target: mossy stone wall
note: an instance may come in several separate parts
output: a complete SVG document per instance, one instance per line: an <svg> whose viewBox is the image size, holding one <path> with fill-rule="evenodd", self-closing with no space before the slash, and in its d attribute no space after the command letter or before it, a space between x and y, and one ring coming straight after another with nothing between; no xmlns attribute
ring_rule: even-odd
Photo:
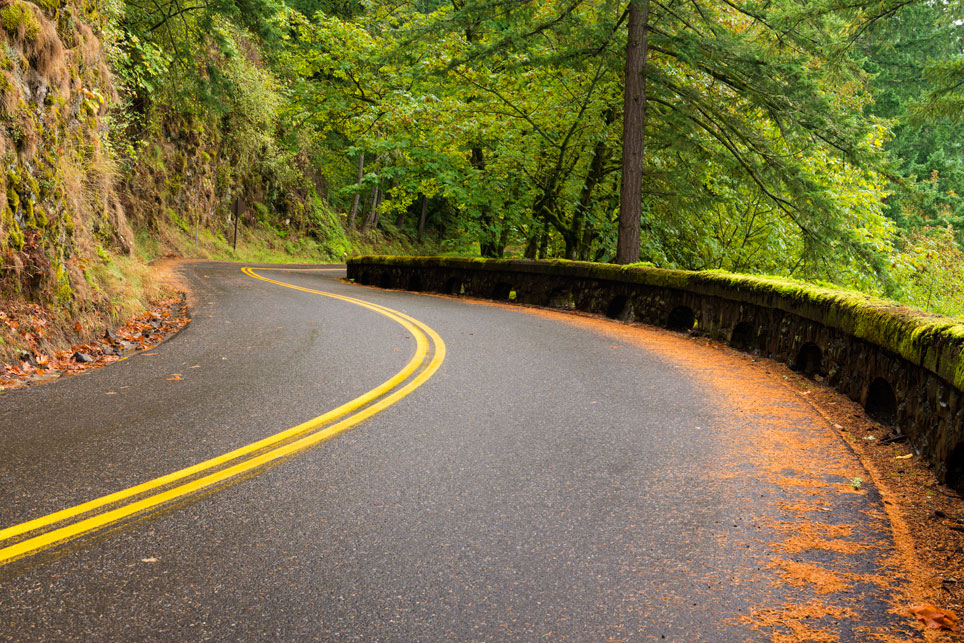
<svg viewBox="0 0 964 643"><path fill-rule="evenodd" d="M636 321L699 333L773 358L823 380L866 406L871 414L907 435L915 448L935 465L938 477L955 487L964 488L964 322L910 309L889 301L851 292L817 287L788 280L708 272L692 272L562 261L491 260L464 258L367 256L348 260L348 277L362 284L512 301L534 305L576 309L626 321Z"/></svg>

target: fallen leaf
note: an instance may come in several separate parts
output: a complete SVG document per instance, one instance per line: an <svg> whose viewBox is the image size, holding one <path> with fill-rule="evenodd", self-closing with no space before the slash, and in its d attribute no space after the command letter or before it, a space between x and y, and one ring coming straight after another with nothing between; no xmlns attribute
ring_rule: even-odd
<svg viewBox="0 0 964 643"><path fill-rule="evenodd" d="M74 328L75 332L79 334L80 333L82 332L83 328L80 322L78 321L79 322L75 322Z"/></svg>
<svg viewBox="0 0 964 643"><path fill-rule="evenodd" d="M154 563L158 561L158 559L154 557L149 557L151 558L145 558L141 559L141 562L146 563Z"/></svg>
<svg viewBox="0 0 964 643"><path fill-rule="evenodd" d="M902 459L900 460L912 458L913 454L914 453L910 453L905 455L900 456L896 456L895 455L896 459Z"/></svg>
<svg viewBox="0 0 964 643"><path fill-rule="evenodd" d="M177 381L182 380L182 378L180 374L175 374L171 377L166 379L168 380L166 381Z"/></svg>
<svg viewBox="0 0 964 643"><path fill-rule="evenodd" d="M909 608L911 613L929 629L944 629L953 631L956 628L957 616L950 612L927 603Z"/></svg>

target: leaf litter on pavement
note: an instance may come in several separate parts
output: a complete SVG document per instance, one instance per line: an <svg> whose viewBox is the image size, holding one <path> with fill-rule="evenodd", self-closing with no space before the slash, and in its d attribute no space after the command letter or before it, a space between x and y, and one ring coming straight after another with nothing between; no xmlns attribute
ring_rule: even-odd
<svg viewBox="0 0 964 643"><path fill-rule="evenodd" d="M697 339L643 325L619 325L592 315L522 307L525 312L566 322L635 343L670 358L720 394L724 404L736 411L735 417L754 417L757 421L727 432L733 442L731 460L711 475L718 482L751 474L781 490L772 507L784 518L777 522L759 515L756 528L770 531L770 570L776 572L773 584L807 589L799 601L787 602L779 590L770 605L749 606L749 614L734 621L756 633L751 639L783 643L871 641L882 643L916 640L959 641L954 610L962 608L960 589L964 589L964 503L956 494L943 491L924 462L895 442L888 429L870 420L859 405L826 386L810 380L773 361L751 356L706 338ZM870 491L881 499L856 510L852 520L863 514L869 520L858 533L846 529L833 506L835 497L866 497ZM861 608L867 594L879 594L890 614L906 620L898 623L871 622ZM706 349L717 351L719 360L707 360ZM869 570L861 559L869 556L876 561ZM478 306L503 306L492 302L477 301ZM840 448L842 438L853 451Z"/></svg>

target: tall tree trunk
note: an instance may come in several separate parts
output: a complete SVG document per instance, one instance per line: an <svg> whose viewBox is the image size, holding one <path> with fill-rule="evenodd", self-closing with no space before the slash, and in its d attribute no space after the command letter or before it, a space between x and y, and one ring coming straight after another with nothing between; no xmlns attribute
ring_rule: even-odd
<svg viewBox="0 0 964 643"><path fill-rule="evenodd" d="M594 227L591 223L588 223L584 226L583 233L578 259L582 261L589 261L592 243L596 235Z"/></svg>
<svg viewBox="0 0 964 643"><path fill-rule="evenodd" d="M422 197L421 208L417 232L417 242L422 243L428 210L428 197L423 194Z"/></svg>
<svg viewBox="0 0 964 643"><path fill-rule="evenodd" d="M479 240L480 244L480 253L482 257L487 257L492 258L497 257L497 249L495 240L493 236L494 217L489 206L483 206L480 215L480 219L481 235ZM481 148L477 147L472 147L470 161L472 166L482 174L485 172L485 163L484 154Z"/></svg>
<svg viewBox="0 0 964 643"><path fill-rule="evenodd" d="M649 0L630 0L626 57L622 166L616 264L626 264L638 262L640 254L640 230L641 222L643 166L645 155L646 84L645 69L648 47L647 31Z"/></svg>
<svg viewBox="0 0 964 643"><path fill-rule="evenodd" d="M567 248L577 243L573 241L571 227L558 216L557 209L558 195L558 187L557 174L548 178L533 206L533 214L535 218L544 222L547 230L549 226L554 227L563 238Z"/></svg>
<svg viewBox="0 0 964 643"><path fill-rule="evenodd" d="M603 180L607 174L606 167L610 152L605 140L601 140L595 145L592 159L580 196L572 217L571 234L566 237L566 258L573 260L578 259L585 260L588 253L588 246L592 239L593 233L592 223L588 221L588 216L591 206L594 190ZM612 124L615 117L614 110L610 109L604 115L607 126Z"/></svg>
<svg viewBox="0 0 964 643"><path fill-rule="evenodd" d="M505 255L505 250L508 242L509 230L509 226L503 216L501 223L501 227L499 239L497 247L497 254L498 258L503 258Z"/></svg>
<svg viewBox="0 0 964 643"><path fill-rule="evenodd" d="M380 204L384 205L385 202L392 199L392 195L398 184L397 180L393 178L390 182L388 189L382 192L380 199ZM376 227L378 224L378 219L376 219ZM401 219L404 221L404 218Z"/></svg>
<svg viewBox="0 0 964 643"><path fill-rule="evenodd" d="M530 229L530 233L524 253L524 258L529 259L536 259L538 251L541 235L541 231L537 229L534 224Z"/></svg>
<svg viewBox="0 0 964 643"><path fill-rule="evenodd" d="M571 260L578 259L582 253L582 249L586 236L586 231L591 229L591 224L587 220L587 216L590 209L594 190L606 175L605 162L608 155L608 149L604 142L600 142L595 146L594 155L572 218L571 234L566 235L566 258Z"/></svg>
<svg viewBox="0 0 964 643"><path fill-rule="evenodd" d="M348 226L350 229L355 227L355 223L357 217L361 194L360 188L362 184L364 173L365 155L362 151L359 156L357 183L358 189L355 194L349 215Z"/></svg>
<svg viewBox="0 0 964 643"><path fill-rule="evenodd" d="M550 234L550 226L549 222L544 222L539 247L539 253L538 257L541 261L547 259L548 253L548 246Z"/></svg>
<svg viewBox="0 0 964 643"><path fill-rule="evenodd" d="M372 221L371 228L377 228L380 221L381 206L384 201L385 192L381 190L379 185L376 189L376 196L373 213L372 214Z"/></svg>
<svg viewBox="0 0 964 643"><path fill-rule="evenodd" d="M371 209L362 226L362 232L365 233L373 227L377 226L378 218L378 207L380 196L380 183L376 183L372 190Z"/></svg>

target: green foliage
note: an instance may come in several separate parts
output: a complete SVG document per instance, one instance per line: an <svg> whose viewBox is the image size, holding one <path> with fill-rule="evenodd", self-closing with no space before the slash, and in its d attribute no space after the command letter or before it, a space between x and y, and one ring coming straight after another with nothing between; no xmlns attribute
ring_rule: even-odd
<svg viewBox="0 0 964 643"><path fill-rule="evenodd" d="M961 240L964 229L964 201L959 195L964 193L964 123L956 122L953 93L954 66L959 64L961 27L948 7L927 3L913 3L894 14L892 19L875 22L862 36L859 49L866 57L863 67L874 76L872 83L876 93L874 104L867 106L867 113L890 120L893 125L886 147L893 158L901 181L887 201L887 214L905 228L954 226Z"/></svg>
<svg viewBox="0 0 964 643"><path fill-rule="evenodd" d="M910 126L899 122L919 88L924 60L958 50L955 21L941 20L939 7L874 3L847 8L783 2L744 6L706 0L693 3L651 4L647 80L646 166L642 229L642 259L663 267L779 274L836 283L915 301L900 254L909 237L900 229L953 225L959 220L958 177L964 178L958 131L940 124ZM428 218L438 249L490 254L611 260L616 236L614 215L618 206L624 3L590 0L524 3L495 0L465 0L451 3L428 2L388 7L374 5L288 14L292 46L284 53L299 122L311 129L323 170L339 188L331 197L344 211L358 194L364 230L374 222L388 232L414 236L420 203L429 198ZM387 195L374 220L367 211L379 190ZM361 179L354 177L359 157L366 161ZM899 159L900 182L892 158Z"/></svg>
<svg viewBox="0 0 964 643"><path fill-rule="evenodd" d="M809 53L818 37L832 51L833 30L799 32L788 26L799 9L762 21L743 10L706 2L651 15L653 56L648 74L650 106L643 248L643 258L665 265L694 268L721 267L822 277L842 271L873 282L893 233L879 210L885 182L873 170L880 161L881 128L862 118L859 111L868 99L859 70ZM455 83L444 95L469 94L466 111L494 116L486 126L492 140L485 157L512 161L506 174L518 181L515 189L501 184L478 195L487 203L509 193L524 202L515 227L532 241L546 223L563 238L566 256L610 257L615 235L612 219L618 186L611 150L618 149L619 120L610 114L621 98L620 6L586 2L550 5L542 11L501 6L497 18L486 13L493 4L467 3L461 11L438 18L441 24L473 27L473 38L460 57L472 64L449 64ZM780 42L807 40L806 49L780 47ZM546 253L561 252L550 236ZM538 30L540 37L534 42L524 34ZM533 96L531 85L548 90Z"/></svg>
<svg viewBox="0 0 964 643"><path fill-rule="evenodd" d="M73 163L90 171L70 185L123 185L123 204L138 227L175 230L218 247L233 235L235 204L240 206L239 230L261 230L284 248L316 243L334 255L387 243L405 251L610 261L616 247L626 35L626 0L469 0L380 3L363 0L108 0L45 0L39 5L71 53L65 74L77 94L50 92L49 113L33 118L36 107L17 93L46 38L34 8L18 0L0 9L0 24L17 46L0 55L1 113L16 155L43 149L34 188L20 170L8 185L1 235L7 247L22 248L36 231L52 266L68 264L70 249L53 252L55 240L76 228L106 247L118 242L107 199L84 194L84 206L101 213L87 221L54 201L52 194L68 195L54 150L67 144ZM958 22L937 5L796 3L789 0L747 4L697 0L650 4L645 95L647 106L641 258L656 267L779 275L840 284L950 312L962 277L954 268L964 227L964 126L956 123L962 70ZM91 26L104 46L120 86L115 90L78 21ZM71 113L82 123L83 136L62 126ZM914 122L911 112L930 115Z"/></svg>
<svg viewBox="0 0 964 643"><path fill-rule="evenodd" d="M954 230L950 226L942 228L926 228L909 234L903 239L900 250L895 255L894 274L902 288L901 299L921 309L964 318L964 254L956 240Z"/></svg>

